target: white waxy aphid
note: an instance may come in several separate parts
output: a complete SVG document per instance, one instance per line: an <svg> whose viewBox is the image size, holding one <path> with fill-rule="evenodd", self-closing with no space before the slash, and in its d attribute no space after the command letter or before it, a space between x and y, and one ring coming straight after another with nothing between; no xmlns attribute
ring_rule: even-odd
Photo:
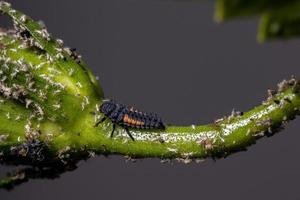
<svg viewBox="0 0 300 200"><path fill-rule="evenodd" d="M30 89L33 89L33 87L35 83L36 82L32 81L28 83L28 87L26 88Z"/></svg>
<svg viewBox="0 0 300 200"><path fill-rule="evenodd" d="M19 70L15 68L14 67L14 71L10 74L11 78L17 77L16 76L19 72Z"/></svg>
<svg viewBox="0 0 300 200"><path fill-rule="evenodd" d="M283 121L287 121L287 116L284 116L283 119Z"/></svg>
<svg viewBox="0 0 300 200"><path fill-rule="evenodd" d="M19 115L14 119L17 121L19 121L21 118L21 116Z"/></svg>
<svg viewBox="0 0 300 200"><path fill-rule="evenodd" d="M7 87L3 84L0 83L0 92L3 93L4 96L6 97L10 97L12 93L12 89L8 87Z"/></svg>
<svg viewBox="0 0 300 200"><path fill-rule="evenodd" d="M190 158L190 157L194 156L195 153L193 152L186 152L188 153L184 153L183 152L182 157L186 158Z"/></svg>
<svg viewBox="0 0 300 200"><path fill-rule="evenodd" d="M65 85L64 85L61 83L56 83L53 85L60 87L61 89L65 89Z"/></svg>
<svg viewBox="0 0 300 200"><path fill-rule="evenodd" d="M51 142L53 139L53 134L51 133L47 133L46 136L46 141L47 141Z"/></svg>
<svg viewBox="0 0 300 200"><path fill-rule="evenodd" d="M70 47L65 47L64 50L70 57L72 53L72 52Z"/></svg>
<svg viewBox="0 0 300 200"><path fill-rule="evenodd" d="M86 105L85 102L82 102L81 104L82 108L82 112L84 110Z"/></svg>
<svg viewBox="0 0 300 200"><path fill-rule="evenodd" d="M77 82L76 85L80 88L82 88L82 84L79 82Z"/></svg>
<svg viewBox="0 0 300 200"><path fill-rule="evenodd" d="M33 62L28 62L28 66L32 69L34 69L34 67L32 63Z"/></svg>
<svg viewBox="0 0 300 200"><path fill-rule="evenodd" d="M62 52L64 50L61 48L57 48L56 46L55 50L58 52Z"/></svg>
<svg viewBox="0 0 300 200"><path fill-rule="evenodd" d="M37 113L41 116L45 115L44 114L44 112L42 108L40 108L42 107L37 104L35 104L36 110L37 108Z"/></svg>
<svg viewBox="0 0 300 200"><path fill-rule="evenodd" d="M7 54L7 49L3 49L2 51L2 55L0 55L0 60L2 61L6 61L7 57L8 59Z"/></svg>
<svg viewBox="0 0 300 200"><path fill-rule="evenodd" d="M54 61L52 57L53 56L51 56L48 54L46 54L46 56L47 60L51 63L55 62Z"/></svg>
<svg viewBox="0 0 300 200"><path fill-rule="evenodd" d="M28 70L28 66L24 64L22 65L20 65L19 70L23 72L27 72Z"/></svg>
<svg viewBox="0 0 300 200"><path fill-rule="evenodd" d="M2 142L6 141L9 136L8 134L3 134L1 135L0 136L0 142Z"/></svg>
<svg viewBox="0 0 300 200"><path fill-rule="evenodd" d="M19 59L18 58L17 63L20 65L24 65L24 58L23 57Z"/></svg>
<svg viewBox="0 0 300 200"><path fill-rule="evenodd" d="M57 94L61 93L61 90L58 89L58 90L53 91L53 94Z"/></svg>
<svg viewBox="0 0 300 200"><path fill-rule="evenodd" d="M58 59L63 59L64 57L62 53L58 53L54 56Z"/></svg>
<svg viewBox="0 0 300 200"><path fill-rule="evenodd" d="M273 132L272 127L268 127L268 133L272 134Z"/></svg>
<svg viewBox="0 0 300 200"><path fill-rule="evenodd" d="M39 98L46 99L47 97L45 92L41 90L39 90L38 94Z"/></svg>
<svg viewBox="0 0 300 200"><path fill-rule="evenodd" d="M87 105L90 104L89 99L89 97L88 96L84 96L84 100L81 104L82 106L82 110L84 110Z"/></svg>
<svg viewBox="0 0 300 200"><path fill-rule="evenodd" d="M173 153L177 153L179 151L177 149L168 147L167 149L168 151Z"/></svg>
<svg viewBox="0 0 300 200"><path fill-rule="evenodd" d="M98 122L100 120L101 116L102 115L95 114L94 119L95 122Z"/></svg>
<svg viewBox="0 0 300 200"><path fill-rule="evenodd" d="M94 156L95 158L95 154L96 155L94 151L88 151L89 155L89 157L93 158Z"/></svg>
<svg viewBox="0 0 300 200"><path fill-rule="evenodd" d="M169 159L162 159L161 158L160 163L166 164L167 163L171 163L171 160Z"/></svg>
<svg viewBox="0 0 300 200"><path fill-rule="evenodd" d="M223 142L225 142L225 139L223 137L219 136L219 139Z"/></svg>
<svg viewBox="0 0 300 200"><path fill-rule="evenodd" d="M8 49L13 52L17 52L17 49L13 49L15 48L11 49Z"/></svg>
<svg viewBox="0 0 300 200"><path fill-rule="evenodd" d="M22 15L20 18L20 21L24 23L25 23L27 19L26 15Z"/></svg>
<svg viewBox="0 0 300 200"><path fill-rule="evenodd" d="M185 163L183 164L188 164L192 162L192 159L186 158L177 158L175 159L179 162Z"/></svg>
<svg viewBox="0 0 300 200"><path fill-rule="evenodd" d="M195 161L197 164L200 163L204 162L206 160L202 159L195 159Z"/></svg>
<svg viewBox="0 0 300 200"><path fill-rule="evenodd" d="M3 76L0 81L3 82L7 79L7 76Z"/></svg>
<svg viewBox="0 0 300 200"><path fill-rule="evenodd" d="M8 67L7 63L4 63L2 66L3 68L7 70L8 68L9 70L9 65Z"/></svg>
<svg viewBox="0 0 300 200"><path fill-rule="evenodd" d="M0 1L0 7L2 10L2 7L6 6L7 7L11 7L11 4L7 2L3 1Z"/></svg>
<svg viewBox="0 0 300 200"><path fill-rule="evenodd" d="M90 104L89 99L89 97L88 96L84 96L86 105Z"/></svg>
<svg viewBox="0 0 300 200"><path fill-rule="evenodd" d="M27 47L28 46L24 43L20 45L16 48L21 49L26 49Z"/></svg>
<svg viewBox="0 0 300 200"><path fill-rule="evenodd" d="M96 107L96 111L99 112L100 112L100 106L101 105L97 104L94 106Z"/></svg>
<svg viewBox="0 0 300 200"><path fill-rule="evenodd" d="M265 135L264 132L259 132L253 135L256 137L263 137Z"/></svg>
<svg viewBox="0 0 300 200"><path fill-rule="evenodd" d="M46 29L44 28L40 30L35 30L35 32L48 41L50 41L51 40L50 35Z"/></svg>
<svg viewBox="0 0 300 200"><path fill-rule="evenodd" d="M56 39L56 43L57 42L59 46L63 46L63 40L59 39Z"/></svg>
<svg viewBox="0 0 300 200"><path fill-rule="evenodd" d="M45 80L53 86L56 86L61 88L62 89L66 88L65 87L63 84L55 82L52 80L51 79L49 76L50 75L43 74L38 75ZM50 86L47 87L47 84L45 87L46 89Z"/></svg>
<svg viewBox="0 0 300 200"><path fill-rule="evenodd" d="M192 161L192 159L186 158L183 160L184 164L190 164Z"/></svg>
<svg viewBox="0 0 300 200"><path fill-rule="evenodd" d="M10 116L10 112L7 112L6 116L8 120L9 119L12 118Z"/></svg>
<svg viewBox="0 0 300 200"><path fill-rule="evenodd" d="M46 62L42 62L34 67L36 68L34 69L39 69L40 68L46 64Z"/></svg>
<svg viewBox="0 0 300 200"><path fill-rule="evenodd" d="M48 67L47 70L52 73L59 74L61 74L61 72L56 69L52 67ZM51 73L51 75L52 75L52 74Z"/></svg>
<svg viewBox="0 0 300 200"><path fill-rule="evenodd" d="M65 158L69 158L69 156L70 156L67 152L71 150L70 146L66 146L65 148L61 149L58 153L58 157L61 161L62 162L66 164L67 162L66 163Z"/></svg>
<svg viewBox="0 0 300 200"><path fill-rule="evenodd" d="M10 10L9 13L11 14L15 14L16 12L16 10Z"/></svg>
<svg viewBox="0 0 300 200"><path fill-rule="evenodd" d="M10 41L9 44L13 44L17 41L14 39Z"/></svg>
<svg viewBox="0 0 300 200"><path fill-rule="evenodd" d="M55 109L56 110L60 109L61 107L61 105L59 104L54 104L53 106Z"/></svg>
<svg viewBox="0 0 300 200"><path fill-rule="evenodd" d="M213 122L215 123L219 123L225 120L227 118L225 117L217 119Z"/></svg>
<svg viewBox="0 0 300 200"><path fill-rule="evenodd" d="M74 70L75 69L71 68L68 74L70 76L72 76L74 72Z"/></svg>
<svg viewBox="0 0 300 200"><path fill-rule="evenodd" d="M51 57L47 52L46 54L46 59L49 60L51 59Z"/></svg>
<svg viewBox="0 0 300 200"><path fill-rule="evenodd" d="M29 99L25 99L26 108L29 108L30 105L33 101Z"/></svg>
<svg viewBox="0 0 300 200"><path fill-rule="evenodd" d="M47 30L48 29L43 28L42 31L42 35L46 40L50 41L51 40L50 35Z"/></svg>

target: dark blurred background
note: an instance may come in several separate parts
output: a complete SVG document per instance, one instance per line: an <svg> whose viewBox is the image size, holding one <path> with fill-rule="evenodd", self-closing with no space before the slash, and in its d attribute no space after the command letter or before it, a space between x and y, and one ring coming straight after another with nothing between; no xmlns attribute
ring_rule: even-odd
<svg viewBox="0 0 300 200"><path fill-rule="evenodd" d="M233 108L242 111L246 111L259 104L266 98L267 88L275 88L278 82L293 75L300 75L300 39L259 44L255 41L258 18L246 18L219 24L213 22L214 1L133 0L50 0L46 1L28 0L24 1L10 0L14 7L23 11L35 19L42 19L55 37L62 38L67 46L76 47L95 74L99 76L107 98L113 98L123 103L148 111L159 113L166 123L184 125L209 123L217 118L230 113ZM264 138L246 152L240 152L225 159L214 161L209 159L203 163L186 165L180 163L168 164L161 164L158 159L144 159L135 163L127 162L120 155L107 158L100 156L79 164L79 169L64 174L57 180L34 180L20 186L9 192L0 190L0 200L28 199L33 200L47 199L51 200L70 199L74 200L81 199L186 199L300 199L299 185L300 181L300 152L299 139L300 120L296 119L289 124L284 131L270 138ZM7 17L0 17L0 26L11 26ZM0 166L1 177L12 168Z"/></svg>

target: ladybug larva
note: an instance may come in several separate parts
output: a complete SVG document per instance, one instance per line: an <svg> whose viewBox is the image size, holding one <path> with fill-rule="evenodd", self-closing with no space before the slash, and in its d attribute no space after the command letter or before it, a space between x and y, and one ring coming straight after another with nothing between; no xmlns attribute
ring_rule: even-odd
<svg viewBox="0 0 300 200"><path fill-rule="evenodd" d="M113 125L113 129L110 136L113 137L113 135L116 125L118 125L124 128L126 132L133 141L135 141L133 137L128 129L128 128L145 129L165 129L165 126L161 119L157 115L153 114L149 114L144 112L139 111L135 108L126 106L122 104L117 103L111 100L106 100L100 107L100 112L104 114L105 116L95 124L97 126L108 118L112 121Z"/></svg>

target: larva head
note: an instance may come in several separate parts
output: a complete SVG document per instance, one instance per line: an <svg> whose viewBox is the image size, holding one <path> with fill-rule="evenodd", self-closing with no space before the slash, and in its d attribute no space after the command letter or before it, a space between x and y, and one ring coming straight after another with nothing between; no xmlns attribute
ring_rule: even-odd
<svg viewBox="0 0 300 200"><path fill-rule="evenodd" d="M116 104L112 101L107 101L103 102L103 103L100 108L100 112L105 113L103 114L108 115L113 112L116 108Z"/></svg>

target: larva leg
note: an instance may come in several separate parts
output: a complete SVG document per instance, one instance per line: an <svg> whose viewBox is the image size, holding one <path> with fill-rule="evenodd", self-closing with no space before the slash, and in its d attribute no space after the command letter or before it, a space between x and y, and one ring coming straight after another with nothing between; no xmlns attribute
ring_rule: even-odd
<svg viewBox="0 0 300 200"><path fill-rule="evenodd" d="M112 139L115 129L116 125L114 124L113 123L113 128L110 136Z"/></svg>
<svg viewBox="0 0 300 200"><path fill-rule="evenodd" d="M125 128L126 133L127 133L132 140L135 141L133 137L128 129L129 128Z"/></svg>
<svg viewBox="0 0 300 200"><path fill-rule="evenodd" d="M97 127L98 125L106 120L106 117L103 117L102 119L97 122L94 126Z"/></svg>

